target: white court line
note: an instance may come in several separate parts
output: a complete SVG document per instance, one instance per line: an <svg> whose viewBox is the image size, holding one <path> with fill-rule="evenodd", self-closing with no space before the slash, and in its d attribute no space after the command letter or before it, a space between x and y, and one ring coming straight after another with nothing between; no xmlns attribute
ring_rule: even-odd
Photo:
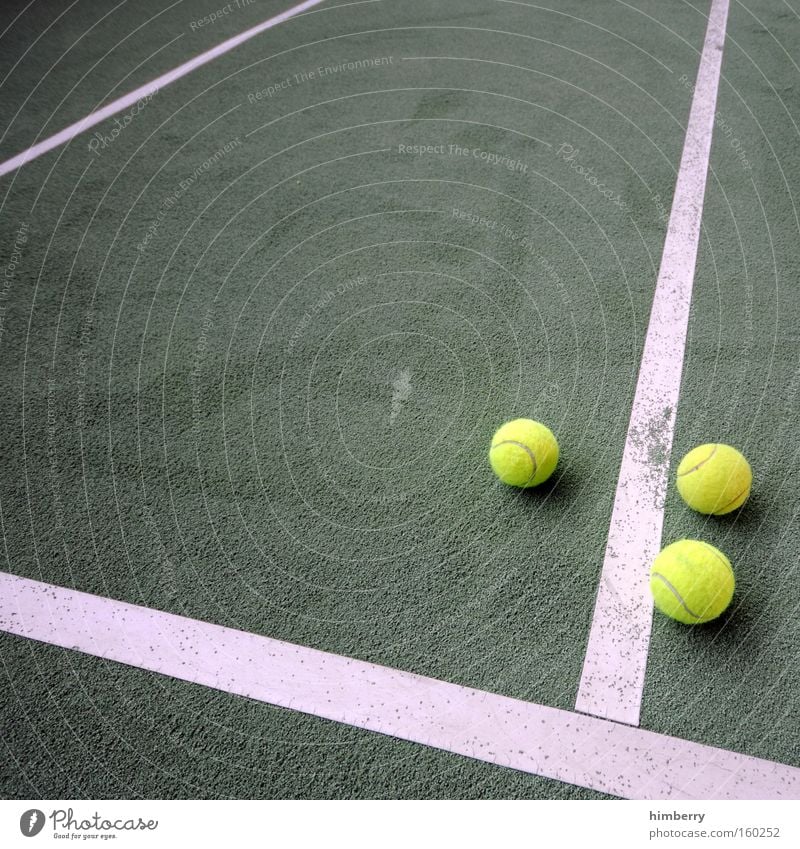
<svg viewBox="0 0 800 849"><path fill-rule="evenodd" d="M73 138L110 117L128 108L141 99L153 94L175 81L230 51L261 33L323 2L323 0L307 0L243 32L224 41L88 115L52 136L33 145L19 154L0 164L0 177L21 167L30 161L59 146L68 142Z"/></svg>
<svg viewBox="0 0 800 849"><path fill-rule="evenodd" d="M713 0L687 130L623 455L598 593L576 704L578 711L634 725L638 725L652 621L652 599L648 588L650 564L660 548L665 498L682 370L726 28L729 0Z"/></svg>
<svg viewBox="0 0 800 849"><path fill-rule="evenodd" d="M522 701L237 630L68 589L0 572L0 630L7 632L369 730L622 797L645 799L800 799L800 769L711 747L592 717Z"/></svg>

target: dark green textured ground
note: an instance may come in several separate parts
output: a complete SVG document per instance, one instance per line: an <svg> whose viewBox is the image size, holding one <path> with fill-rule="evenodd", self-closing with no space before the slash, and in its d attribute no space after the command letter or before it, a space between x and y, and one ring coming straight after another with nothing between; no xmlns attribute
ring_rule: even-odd
<svg viewBox="0 0 800 849"><path fill-rule="evenodd" d="M0 500L7 571L563 708L574 704L636 376L688 112L703 34L707 4L558 2L551 11L517 2L331 4L264 35L160 92L113 142L95 156L85 135L4 179L2 265L7 268L21 226L28 237L8 288L0 340L3 454ZM798 69L792 59L800 21L779 2L732 8L676 443L676 457L699 441L728 440L745 449L756 471L755 496L739 516L706 522L669 495L664 540L695 534L722 546L736 564L740 588L733 613L724 623L690 631L656 620L643 709L643 727L797 765L798 742L797 446L797 229L792 190L797 180ZM355 796L595 798L596 794L3 635L1 794L18 797ZM91 64L161 9L157 3L127 4L77 42L112 4L79 5L33 47L3 85L4 115L13 116L61 49L74 45L14 120L0 146L3 158L160 72L283 8L282 3L255 3L194 34L189 24L214 8L180 3L129 37L79 83ZM541 418L557 432L564 457L553 483L534 493L513 493L492 480L484 456L494 427L517 414ZM58 13L47 2L4 35L3 76ZM380 57L381 66L297 80L317 67ZM520 162L516 171L471 156L475 148ZM578 175L573 165L592 168L616 203ZM252 104L247 96L287 77L291 85ZM400 148L443 144L447 152L413 156Z"/></svg>

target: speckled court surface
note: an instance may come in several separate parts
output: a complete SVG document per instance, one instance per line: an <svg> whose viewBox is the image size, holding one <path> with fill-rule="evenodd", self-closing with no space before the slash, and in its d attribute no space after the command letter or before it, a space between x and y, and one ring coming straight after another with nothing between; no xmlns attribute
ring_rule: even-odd
<svg viewBox="0 0 800 849"><path fill-rule="evenodd" d="M0 180L0 390L2 571L182 615L565 710L575 706L629 417L710 4L476 0L327 2L258 36ZM730 613L712 625L688 629L659 617L654 620L642 705L641 727L798 767L800 712L797 494L800 477L798 229L799 14L788 2L747 0L730 8L672 461L699 442L730 441L748 454L756 480L743 511L716 520L690 512L671 486L665 504L664 541L699 536L726 551L737 570L737 593ZM193 797L385 797L598 798L601 794L2 633L0 794L12 798ZM124 3L5 2L0 29L1 161L164 72L292 5L273 0L233 3L225 15L204 1ZM563 457L551 482L531 492L510 491L492 477L485 455L496 425L517 415L546 421L558 436Z"/></svg>

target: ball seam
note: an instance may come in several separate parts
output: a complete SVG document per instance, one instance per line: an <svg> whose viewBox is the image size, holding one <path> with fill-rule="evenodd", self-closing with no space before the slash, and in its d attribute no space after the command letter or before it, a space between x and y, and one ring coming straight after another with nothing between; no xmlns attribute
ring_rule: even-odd
<svg viewBox="0 0 800 849"><path fill-rule="evenodd" d="M747 484L749 485L743 489L733 498L721 506L715 507L715 511L719 512L723 511L732 504L733 504L743 495L749 491L751 485Z"/></svg>
<svg viewBox="0 0 800 849"><path fill-rule="evenodd" d="M713 457L717 450L720 444L715 444L713 449L711 453L704 459L699 463L690 469L684 472L678 472L678 477L683 477L687 475L696 471L708 462Z"/></svg>
<svg viewBox="0 0 800 849"><path fill-rule="evenodd" d="M673 594L685 611L691 616L699 621L701 617L689 608L680 594L670 581L660 573L656 572L653 572L651 577L660 579Z"/></svg>
<svg viewBox="0 0 800 849"><path fill-rule="evenodd" d="M528 479L529 481L535 477L538 468L535 456L532 450L523 443L516 440L503 440L492 445L492 451L500 446L508 444L515 445L525 451L528 455L532 464L532 472Z"/></svg>
<svg viewBox="0 0 800 849"><path fill-rule="evenodd" d="M727 558L718 550L713 546L701 540L697 540L702 545L719 561L724 564L727 570L735 580L735 576L731 565Z"/></svg>

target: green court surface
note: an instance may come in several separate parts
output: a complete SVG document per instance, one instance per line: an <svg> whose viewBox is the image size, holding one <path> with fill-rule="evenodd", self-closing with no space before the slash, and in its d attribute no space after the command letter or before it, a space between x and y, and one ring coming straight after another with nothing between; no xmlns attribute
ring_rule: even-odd
<svg viewBox="0 0 800 849"><path fill-rule="evenodd" d="M707 21L709 2L502 2L467 0L338 3L334 0L276 27L159 91L113 137L113 118L1 179L0 404L3 571L568 710L575 704L644 339ZM642 707L641 727L800 767L798 491L800 484L798 229L799 14L779 0L748 0L730 9L672 464L698 442L729 441L746 453L755 471L753 495L741 512L715 519L692 513L669 487L663 541L697 536L725 550L737 570L737 592L730 613L708 626L688 628L655 616ZM0 795L13 798L194 797L365 797L602 798L595 792L360 730L2 633ZM2 38L3 160L193 56L288 7L277 0L255 0L202 27L192 25L216 9L203 0L174 4L93 2L72 6L6 3ZM550 483L531 491L510 490L493 478L485 455L495 427L516 415L541 419L558 435L563 459Z"/></svg>

